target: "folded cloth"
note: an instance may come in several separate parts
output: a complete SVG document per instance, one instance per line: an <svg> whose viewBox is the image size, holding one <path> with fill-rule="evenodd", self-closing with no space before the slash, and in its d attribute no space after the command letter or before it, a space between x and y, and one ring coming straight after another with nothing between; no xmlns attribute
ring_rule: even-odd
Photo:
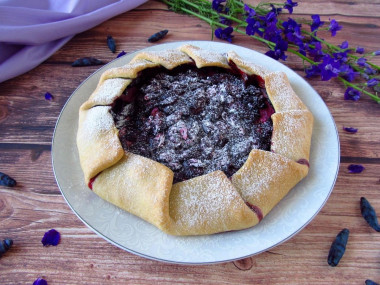
<svg viewBox="0 0 380 285"><path fill-rule="evenodd" d="M135 8L148 0L98 0L94 1L82 0L0 0L0 83L14 77L31 70L49 57L66 43L76 34L89 29L117 15Z"/></svg>

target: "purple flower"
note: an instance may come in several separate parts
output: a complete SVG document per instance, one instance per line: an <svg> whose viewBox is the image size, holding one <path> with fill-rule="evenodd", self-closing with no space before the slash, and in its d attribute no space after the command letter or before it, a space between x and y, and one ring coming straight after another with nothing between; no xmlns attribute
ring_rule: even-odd
<svg viewBox="0 0 380 285"><path fill-rule="evenodd" d="M380 50L376 50L378 51L374 51L372 54L375 56L379 56L380 54Z"/></svg>
<svg viewBox="0 0 380 285"><path fill-rule="evenodd" d="M376 78L373 78L369 80L366 82L366 84L369 88L370 87L376 86L379 82Z"/></svg>
<svg viewBox="0 0 380 285"><path fill-rule="evenodd" d="M349 45L348 41L344 41L341 45L338 46L342 49L347 49Z"/></svg>
<svg viewBox="0 0 380 285"><path fill-rule="evenodd" d="M271 5L270 3L271 9L272 7L271 12L273 12L276 16L280 14L282 10L282 8L276 8L272 3Z"/></svg>
<svg viewBox="0 0 380 285"><path fill-rule="evenodd" d="M253 18L247 18L246 21L248 25L247 24L246 30L246 34L249 35L254 35L256 33L260 35L261 37L263 34L263 32L259 29L262 28L260 22L257 20Z"/></svg>
<svg viewBox="0 0 380 285"><path fill-rule="evenodd" d="M364 72L369 75L373 75L376 74L376 71L373 69L367 64L365 64L365 67Z"/></svg>
<svg viewBox="0 0 380 285"><path fill-rule="evenodd" d="M244 4L244 9L247 13L247 17L254 17L256 15L256 11L252 8L250 7L246 4Z"/></svg>
<svg viewBox="0 0 380 285"><path fill-rule="evenodd" d="M224 2L227 0L213 0L212 3L212 9L218 12L221 12L223 9L223 5L220 4Z"/></svg>
<svg viewBox="0 0 380 285"><path fill-rule="evenodd" d="M306 76L307 78L317 75L319 75L321 72L318 66L316 65L311 65L311 66L305 69Z"/></svg>
<svg viewBox="0 0 380 285"><path fill-rule="evenodd" d="M48 101L53 100L53 98L54 98L52 94L48 92L46 92L44 96L45 96L45 100L50 100Z"/></svg>
<svg viewBox="0 0 380 285"><path fill-rule="evenodd" d="M44 235L41 241L43 245L43 246L47 246L51 245L54 246L58 245L58 244L60 240L60 233L54 229L50 229L52 230L47 231Z"/></svg>
<svg viewBox="0 0 380 285"><path fill-rule="evenodd" d="M356 49L356 53L361 54L363 54L365 50L364 49L363 47L358 46Z"/></svg>
<svg viewBox="0 0 380 285"><path fill-rule="evenodd" d="M356 63L360 66L363 67L365 66L367 59L363 57L362 57L358 59Z"/></svg>
<svg viewBox="0 0 380 285"><path fill-rule="evenodd" d="M359 130L358 129L350 127L343 127L343 130L349 133L355 133Z"/></svg>
<svg viewBox="0 0 380 285"><path fill-rule="evenodd" d="M274 49L275 50L270 50L264 54L268 55L267 56L271 57L276 60L281 59L285 61L287 57L285 54L285 52L288 48L288 44L287 42L283 40L279 40L276 45Z"/></svg>
<svg viewBox="0 0 380 285"><path fill-rule="evenodd" d="M39 278L34 281L33 284L34 285L48 285L47 281L42 278L39 277Z"/></svg>
<svg viewBox="0 0 380 285"><path fill-rule="evenodd" d="M230 34L233 32L233 28L232 27L228 27L224 29L223 28L219 28L215 30L215 36L220 39L228 41L228 42L232 42L232 37L234 36Z"/></svg>
<svg viewBox="0 0 380 285"><path fill-rule="evenodd" d="M299 44L298 43L302 42L303 37L301 34L301 28L300 30L301 24L299 24L294 20L290 18L289 17L288 21L284 21L282 25L283 25L284 29L284 33L289 41L292 42Z"/></svg>
<svg viewBox="0 0 380 285"><path fill-rule="evenodd" d="M219 21L221 24L228 25L228 26L232 24L231 20L227 19L227 18L221 16L219 19Z"/></svg>
<svg viewBox="0 0 380 285"><path fill-rule="evenodd" d="M350 164L348 167L349 173L360 173L365 169L362 165L356 164Z"/></svg>
<svg viewBox="0 0 380 285"><path fill-rule="evenodd" d="M118 54L116 58L118 58L124 56L126 53L124 50L122 51Z"/></svg>
<svg viewBox="0 0 380 285"><path fill-rule="evenodd" d="M348 87L345 92L344 94L344 98L345 100L349 100L358 101L360 98L360 92L357 90L351 87Z"/></svg>
<svg viewBox="0 0 380 285"><path fill-rule="evenodd" d="M313 32L319 29L319 27L320 27L325 23L322 21L320 21L320 17L317 13L316 15L312 15L311 17L313 21L311 25L311 31Z"/></svg>
<svg viewBox="0 0 380 285"><path fill-rule="evenodd" d="M329 55L325 55L323 58L323 62L318 65L319 68L321 72L321 79L322 81L326 81L330 80L330 79L338 76L340 71L340 65L339 61L336 60L330 56Z"/></svg>
<svg viewBox="0 0 380 285"><path fill-rule="evenodd" d="M308 47L309 54L312 58L313 56L314 61L317 62L321 61L321 60L325 54L324 53L322 50L322 46L321 42L317 41L311 41L309 44L309 49Z"/></svg>
<svg viewBox="0 0 380 285"><path fill-rule="evenodd" d="M292 0L287 0L287 1L286 3L285 1L284 8L288 10L291 15L293 12L293 7L294 7L298 6L298 2L292 2Z"/></svg>
<svg viewBox="0 0 380 285"><path fill-rule="evenodd" d="M331 35L334 36L335 36L337 31L341 30L342 28L335 19L333 19L330 21L329 30L331 31Z"/></svg>
<svg viewBox="0 0 380 285"><path fill-rule="evenodd" d="M356 76L360 74L360 73L354 71L352 67L346 64L342 64L340 70L340 76L343 76L347 81L352 82L354 80Z"/></svg>

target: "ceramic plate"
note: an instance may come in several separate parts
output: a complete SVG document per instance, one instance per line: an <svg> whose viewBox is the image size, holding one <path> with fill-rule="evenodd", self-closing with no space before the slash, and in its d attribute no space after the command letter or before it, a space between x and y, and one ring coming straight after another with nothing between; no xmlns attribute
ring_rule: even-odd
<svg viewBox="0 0 380 285"><path fill-rule="evenodd" d="M67 101L57 121L52 143L52 160L56 181L67 203L78 217L92 230L111 243L125 250L144 257L167 262L191 264L202 264L224 262L243 258L263 252L278 245L292 237L303 228L315 217L327 200L334 186L339 166L340 151L338 134L332 117L323 101L317 93L304 79L282 64L264 55L249 49L230 44L214 42L194 41L189 43L206 49L210 49L220 52L236 51L240 56L263 66L270 70L278 70L286 72L295 91L314 115L314 126L312 139L310 163L310 172L262 221L259 225L249 229L238 231L205 236L189 237L178 237L167 235L148 223L128 213L121 210L100 198L85 185L76 146L76 137L79 107L90 95L95 88L101 75L106 69L126 64L136 53L132 53L115 60L98 70L80 85ZM143 50L160 50L176 48L186 43L176 42L149 47Z"/></svg>

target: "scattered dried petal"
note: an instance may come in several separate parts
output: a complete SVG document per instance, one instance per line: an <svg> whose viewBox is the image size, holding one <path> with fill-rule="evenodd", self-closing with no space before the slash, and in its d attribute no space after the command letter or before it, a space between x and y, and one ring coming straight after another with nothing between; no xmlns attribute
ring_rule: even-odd
<svg viewBox="0 0 380 285"><path fill-rule="evenodd" d="M46 92L45 95L45 100L52 100L54 98L52 94L48 92Z"/></svg>
<svg viewBox="0 0 380 285"><path fill-rule="evenodd" d="M1 172L0 173L0 186L14 187L16 185L16 181L12 178L6 174L5 174Z"/></svg>
<svg viewBox="0 0 380 285"><path fill-rule="evenodd" d="M47 246L51 245L54 246L58 245L58 244L60 240L60 233L54 229L52 229L45 233L41 241L43 245L43 246Z"/></svg>
<svg viewBox="0 0 380 285"><path fill-rule="evenodd" d="M42 278L39 277L39 278L34 281L33 284L34 285L48 285L47 281Z"/></svg>
<svg viewBox="0 0 380 285"><path fill-rule="evenodd" d="M124 50L122 51L118 54L116 58L118 58L124 56L126 53Z"/></svg>
<svg viewBox="0 0 380 285"><path fill-rule="evenodd" d="M154 42L158 41L163 38L165 37L168 32L168 30L163 30L154 34L148 38L148 42Z"/></svg>
<svg viewBox="0 0 380 285"><path fill-rule="evenodd" d="M103 63L104 62L100 60L93 57L83 57L85 58L80 58L74 61L72 64L73 67L92 66L97 65L102 65Z"/></svg>
<svg viewBox="0 0 380 285"><path fill-rule="evenodd" d="M108 35L110 36L107 36L107 44L109 48L112 52L113 53L117 52L116 51L116 45L115 41L112 36Z"/></svg>
<svg viewBox="0 0 380 285"><path fill-rule="evenodd" d="M352 164L348 166L348 169L350 173L360 173L365 169L364 166L356 164Z"/></svg>
<svg viewBox="0 0 380 285"><path fill-rule="evenodd" d="M349 133L355 133L359 130L357 128L349 127L343 127L343 130Z"/></svg>

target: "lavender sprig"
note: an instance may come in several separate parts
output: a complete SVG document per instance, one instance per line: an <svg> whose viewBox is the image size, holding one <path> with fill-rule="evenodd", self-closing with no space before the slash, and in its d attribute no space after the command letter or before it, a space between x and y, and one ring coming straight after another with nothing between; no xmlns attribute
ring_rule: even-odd
<svg viewBox="0 0 380 285"><path fill-rule="evenodd" d="M343 99L356 101L360 99L361 94L367 95L375 101L380 104L379 91L380 93L380 67L370 61L371 57L380 55L380 51L366 53L362 47L351 48L346 40L339 46L332 44L318 36L318 32L327 31L334 37L342 28L336 20L332 19L327 23L321 20L319 15L311 15L311 21L298 22L289 17L286 21L279 16L286 10L290 15L299 3L288 0L284 3L261 3L256 6L248 5L239 0L215 0L211 2L207 0L162 0L173 11L187 14L197 17L208 23L212 28L216 37L220 39L233 42L233 32L246 35L266 45L269 49L265 54L277 60L286 61L289 52L298 56L303 59L306 77L319 76L322 81L328 81L336 77L347 87ZM309 30L305 29L302 25L307 25Z"/></svg>

